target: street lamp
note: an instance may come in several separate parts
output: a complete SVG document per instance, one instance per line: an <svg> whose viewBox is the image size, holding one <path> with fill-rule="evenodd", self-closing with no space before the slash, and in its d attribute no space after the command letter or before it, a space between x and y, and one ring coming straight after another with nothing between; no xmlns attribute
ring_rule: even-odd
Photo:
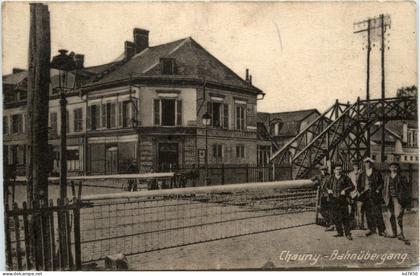
<svg viewBox="0 0 420 276"><path fill-rule="evenodd" d="M208 183L208 134L207 129L208 131L208 126L210 126L212 117L206 112L202 117L202 122L205 127L205 165L206 173L205 184L207 187Z"/></svg>
<svg viewBox="0 0 420 276"><path fill-rule="evenodd" d="M66 133L67 123L66 104L67 106L66 94L74 89L74 85L69 86L69 71L75 71L77 67L73 57L74 53L67 54L68 51L64 49L60 49L58 55L54 56L51 62L50 67L54 69L58 70L58 87L53 88L53 90L58 91L60 95L60 116L61 120L60 137L60 199L63 201L67 196L67 150ZM75 77L73 80L75 81Z"/></svg>

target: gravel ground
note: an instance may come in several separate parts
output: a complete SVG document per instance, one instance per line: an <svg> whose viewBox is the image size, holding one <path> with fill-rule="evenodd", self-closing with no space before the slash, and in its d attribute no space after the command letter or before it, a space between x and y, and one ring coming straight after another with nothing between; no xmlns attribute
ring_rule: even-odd
<svg viewBox="0 0 420 276"><path fill-rule="evenodd" d="M411 245L405 245L402 241L377 236L365 237L365 231L358 230L352 231L354 240L350 241L344 238L333 238L334 232L325 232L323 227L314 224L305 226L209 242L136 255L128 258L130 270L197 270L266 269L296 269L300 268L315 269L356 268L376 268L409 267L419 263L418 239L418 212L411 212L405 216L405 229L406 237L410 239ZM350 260L345 256L339 261L339 256L346 253L358 255L361 259L370 257L375 260L356 260ZM296 214L294 220L300 219L305 220L308 213ZM294 260L293 254L307 254L300 259ZM319 253L320 257L315 262L315 258ZM383 256L390 259L382 260Z"/></svg>

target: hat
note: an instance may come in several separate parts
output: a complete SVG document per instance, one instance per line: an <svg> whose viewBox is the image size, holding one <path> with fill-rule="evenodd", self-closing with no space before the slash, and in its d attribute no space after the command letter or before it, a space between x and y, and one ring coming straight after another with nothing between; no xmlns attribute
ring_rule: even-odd
<svg viewBox="0 0 420 276"><path fill-rule="evenodd" d="M334 170L336 167L343 167L343 164L340 162L338 162L334 164L333 166Z"/></svg>
<svg viewBox="0 0 420 276"><path fill-rule="evenodd" d="M374 164L375 163L374 160L368 157L364 159L363 162L366 163L368 162Z"/></svg>
<svg viewBox="0 0 420 276"><path fill-rule="evenodd" d="M400 164L399 163L394 161L395 162L391 162L388 167L390 167L394 165L398 167L400 167Z"/></svg>
<svg viewBox="0 0 420 276"><path fill-rule="evenodd" d="M322 170L328 170L328 166L324 165L322 165L322 167L321 165L319 169Z"/></svg>
<svg viewBox="0 0 420 276"><path fill-rule="evenodd" d="M359 165L359 160L354 159L351 161L352 165Z"/></svg>

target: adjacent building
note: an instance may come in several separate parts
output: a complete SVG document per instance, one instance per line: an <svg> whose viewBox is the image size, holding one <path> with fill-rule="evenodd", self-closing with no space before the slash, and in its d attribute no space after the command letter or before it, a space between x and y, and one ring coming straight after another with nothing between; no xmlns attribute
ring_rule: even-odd
<svg viewBox="0 0 420 276"><path fill-rule="evenodd" d="M263 97L264 93L252 84L252 78L247 71L244 79L240 77L190 37L160 45L149 46L149 31L135 28L133 32L134 40L124 42L124 53L116 60L104 65L82 68L73 79L76 89L67 96L67 165L70 174L113 174L127 172L130 165L134 164L141 171L162 171L195 166L204 163L206 152L210 164L219 163L257 163L257 99ZM15 70L11 75L3 76L4 102L3 127L4 154L8 164L15 164L24 174L26 142L26 80L27 72L23 70ZM59 170L59 148L60 142L59 131L61 127L59 97L55 89L50 89L49 116L49 139L51 159L51 173L56 174ZM212 117L211 125L206 128L202 122L202 116L207 112ZM83 63L83 55L76 55L78 62ZM52 87L56 78L56 73L52 72Z"/></svg>

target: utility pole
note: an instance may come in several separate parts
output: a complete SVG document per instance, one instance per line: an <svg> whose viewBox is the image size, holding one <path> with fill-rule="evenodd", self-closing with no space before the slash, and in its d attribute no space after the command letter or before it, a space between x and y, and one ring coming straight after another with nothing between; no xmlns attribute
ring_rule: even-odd
<svg viewBox="0 0 420 276"><path fill-rule="evenodd" d="M27 185L27 199L29 204L33 203L33 208L38 208L40 204L46 205L48 198L48 168L47 164L49 163L48 130L49 97L50 75L50 57L51 53L50 38L50 19L48 6L40 3L30 4L30 28L28 70L28 93L27 100L28 124L27 176L28 180ZM30 219L29 224L29 231L31 235L31 240L34 240L35 246L30 250L35 260L35 269L40 270L49 270L51 267L49 261L51 258L51 249L49 239L49 228L45 218L40 225L40 220L35 216ZM45 266L41 267L44 262ZM46 214L39 214L42 216Z"/></svg>
<svg viewBox="0 0 420 276"><path fill-rule="evenodd" d="M386 126L385 117L384 103L385 97L385 72L384 63L385 55L384 57L385 49L385 43L384 39L385 33L385 28L384 15L382 14L380 15L381 25L381 88L382 110L382 125L381 146L381 161L384 162L386 161L385 150L385 124Z"/></svg>
<svg viewBox="0 0 420 276"><path fill-rule="evenodd" d="M376 41L380 39L381 43L381 71L382 75L381 86L381 92L382 100L384 102L385 94L385 84L384 61L384 52L385 46L384 39L385 35L386 27L390 27L390 16L384 16L382 13L379 17L371 18L354 23L355 30L354 33L367 33L367 43L366 47L367 51L367 68L366 89L367 111L367 123L369 123L370 119L370 56L372 48L371 45L372 41ZM382 102L382 129L381 152L381 158L384 162L384 157L385 144L384 140L385 134L384 109L384 103ZM370 127L366 129L367 145L365 156L370 156ZM378 34L378 30L380 31Z"/></svg>

